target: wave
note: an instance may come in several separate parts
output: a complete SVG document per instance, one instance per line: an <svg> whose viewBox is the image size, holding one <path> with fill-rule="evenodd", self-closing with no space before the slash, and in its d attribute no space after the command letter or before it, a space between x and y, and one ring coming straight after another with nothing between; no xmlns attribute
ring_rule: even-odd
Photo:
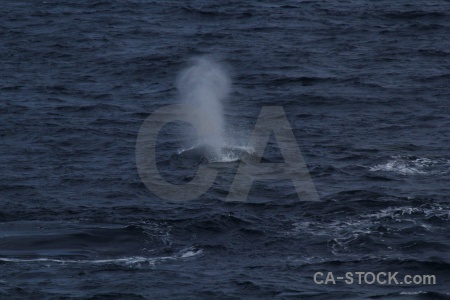
<svg viewBox="0 0 450 300"><path fill-rule="evenodd" d="M444 18L447 16L446 13L437 11L428 11L416 10L413 10L409 11L396 11L385 13L384 16L388 18L397 19L404 19L409 20L420 19L429 18L435 20L439 18Z"/></svg>
<svg viewBox="0 0 450 300"><path fill-rule="evenodd" d="M384 208L366 211L362 211L357 214L335 219L324 218L320 223L316 218L308 218L291 223L291 229L283 232L284 236L292 238L301 237L327 246L336 257L345 254L355 254L360 255L361 251L380 256L393 255L399 250L405 252L421 249L442 249L447 250L450 246L444 241L437 242L426 238L430 235L443 229L450 218L448 204L428 203L420 205L395 205ZM412 235L417 236L413 244L410 240L397 239L401 236Z"/></svg>
<svg viewBox="0 0 450 300"><path fill-rule="evenodd" d="M49 263L72 264L105 264L128 265L134 265L143 263L147 263L150 265L154 265L159 262L174 260L184 259L203 254L203 249L197 249L193 247L189 247L180 251L176 254L172 256L153 257L135 256L117 258L101 259L64 259L43 257L37 258L16 258L0 257L0 262L9 263Z"/></svg>
<svg viewBox="0 0 450 300"><path fill-rule="evenodd" d="M450 159L442 158L438 158L432 159L423 157L423 158L414 157L408 156L393 156L390 160L384 163L380 164L374 166L369 168L369 171L374 172L393 172L400 175L439 175L448 174L450 171Z"/></svg>

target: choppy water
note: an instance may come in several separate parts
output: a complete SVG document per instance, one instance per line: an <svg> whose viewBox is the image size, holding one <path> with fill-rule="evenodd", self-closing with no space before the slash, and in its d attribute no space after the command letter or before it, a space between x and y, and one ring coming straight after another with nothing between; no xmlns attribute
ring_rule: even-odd
<svg viewBox="0 0 450 300"><path fill-rule="evenodd" d="M295 299L303 297L314 299L407 298L434 299L449 298L450 258L449 224L450 126L450 56L448 38L450 27L450 3L446 1L269 1L5 1L0 8L0 198L0 299ZM316 203L299 201L290 181L255 182L247 203L224 202L238 165L238 160L213 166L221 172L210 191L198 199L184 203L169 203L154 196L145 187L137 173L134 156L137 133L144 119L157 108L179 101L174 81L190 56L212 54L229 67L233 82L232 92L224 106L226 123L244 135L251 130L263 105L283 105L322 202ZM337 285L314 285L313 276L316 271L342 273L349 271L396 272L403 274L435 274L438 284L425 286ZM196 172L192 162L179 155L182 137L176 124L162 130L157 151L161 172L169 182L181 182ZM280 161L277 146L267 148L266 162Z"/></svg>

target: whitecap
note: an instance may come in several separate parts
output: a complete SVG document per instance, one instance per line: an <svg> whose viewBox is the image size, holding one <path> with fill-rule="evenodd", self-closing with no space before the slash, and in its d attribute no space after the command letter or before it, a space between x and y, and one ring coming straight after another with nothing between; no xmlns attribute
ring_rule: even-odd
<svg viewBox="0 0 450 300"><path fill-rule="evenodd" d="M450 170L450 160L444 158L440 158L432 159L423 157L423 158L410 157L406 156L393 156L392 159L384 163L379 164L369 168L369 171L374 172L391 172L402 175L440 175L448 173Z"/></svg>

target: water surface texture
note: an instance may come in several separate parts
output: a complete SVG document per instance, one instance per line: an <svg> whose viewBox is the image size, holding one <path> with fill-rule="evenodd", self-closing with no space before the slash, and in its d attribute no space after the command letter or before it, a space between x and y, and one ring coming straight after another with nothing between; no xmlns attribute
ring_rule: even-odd
<svg viewBox="0 0 450 300"><path fill-rule="evenodd" d="M0 289L0 299L303 299L448 299L450 271L450 43L450 2L445 0L389 1L350 0L334 1L164 1L139 0L81 1L70 0L46 1L3 1L0 7ZM220 173L209 191L194 201L174 203L159 199L144 186L138 174L135 161L136 138L141 124L157 108L180 102L176 79L192 57L209 56L226 68L232 82L227 98L221 104L223 123L218 129L234 131L235 139L245 141L263 106L283 106L319 195L321 202L301 202L289 180L255 181L246 203L225 201L240 161L211 162L179 154L186 141L185 124L170 123L159 133L157 153L160 172L168 182L180 184L190 180L200 164L212 164ZM381 285L314 284L313 275L320 270L342 276L346 271L397 272L401 274L434 274L438 280L436 285L403 286ZM283 162L276 140L272 138L264 156L264 162Z"/></svg>

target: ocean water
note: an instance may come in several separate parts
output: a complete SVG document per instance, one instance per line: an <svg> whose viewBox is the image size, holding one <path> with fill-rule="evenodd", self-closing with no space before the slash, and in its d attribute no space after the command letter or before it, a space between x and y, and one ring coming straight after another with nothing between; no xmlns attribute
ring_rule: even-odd
<svg viewBox="0 0 450 300"><path fill-rule="evenodd" d="M122 1L24 0L2 2L0 13L0 299L434 299L448 299L450 271L450 43L450 1L387 1L352 0L332 1L167 1L133 0ZM181 184L193 177L200 165L210 165L219 172L211 189L192 201L168 202L148 190L139 176L135 156L136 140L143 121L155 110L178 102L189 91L177 90L177 79L193 57L207 57L225 69L231 85L220 99L220 127L213 117L207 120L226 136L231 135L237 146L243 147L263 106L283 106L321 201L302 202L289 180L254 181L247 202L226 202L240 159L217 162L182 153L190 139L184 123L168 123L158 135L157 162L162 177L169 182ZM333 272L337 277L349 272L398 272L403 275L436 275L436 285L314 284L315 272ZM283 162L276 140L272 136L263 158L265 162Z"/></svg>

